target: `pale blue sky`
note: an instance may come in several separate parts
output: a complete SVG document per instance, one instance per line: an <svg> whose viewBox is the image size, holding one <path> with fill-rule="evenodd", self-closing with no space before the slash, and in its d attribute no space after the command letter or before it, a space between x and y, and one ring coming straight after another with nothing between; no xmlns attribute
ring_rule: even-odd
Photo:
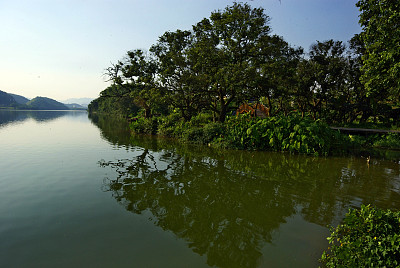
<svg viewBox="0 0 400 268"><path fill-rule="evenodd" d="M103 79L102 74L105 68L123 57L126 51L137 48L148 49L166 31L189 30L193 24L210 15L212 11L231 5L233 1L221 0L67 0L0 0L0 90L29 97L44 96L60 100L76 97L98 97L99 92L107 86ZM355 33L359 33L361 29L358 24L358 10L355 6L356 0L280 0L253 0L248 2L254 7L263 7L271 18L270 25L274 33L283 36L286 41L295 46L301 46L307 50L311 44L317 40L322 41L329 39L348 41Z"/></svg>

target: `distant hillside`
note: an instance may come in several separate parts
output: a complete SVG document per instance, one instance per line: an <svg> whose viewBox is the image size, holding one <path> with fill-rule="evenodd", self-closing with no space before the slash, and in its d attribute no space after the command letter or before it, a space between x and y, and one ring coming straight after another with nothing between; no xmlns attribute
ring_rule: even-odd
<svg viewBox="0 0 400 268"><path fill-rule="evenodd" d="M7 93L3 91L0 91L0 107L10 107L17 104L16 103L16 102L12 96Z"/></svg>
<svg viewBox="0 0 400 268"><path fill-rule="evenodd" d="M31 100L23 96L15 94L8 93L0 90L0 107L3 108L28 110L32 109L33 110L86 110L88 103L93 99L89 98L78 98L66 100L68 101L77 100L77 102L70 103L66 104L62 103L50 98L44 97L37 97Z"/></svg>
<svg viewBox="0 0 400 268"><path fill-rule="evenodd" d="M42 110L69 110L69 108L65 105L55 100L49 98L43 97L37 97L33 99L26 103L27 108Z"/></svg>
<svg viewBox="0 0 400 268"><path fill-rule="evenodd" d="M71 103L73 104L65 104L69 109L74 110L85 110L88 108L76 103Z"/></svg>
<svg viewBox="0 0 400 268"><path fill-rule="evenodd" d="M61 102L65 104L78 104L86 108L87 108L88 104L93 100L95 100L92 98L72 98L62 101Z"/></svg>
<svg viewBox="0 0 400 268"><path fill-rule="evenodd" d="M12 96L17 103L22 104L27 104L25 103L29 102L29 99L25 97L19 95L8 93L8 94Z"/></svg>

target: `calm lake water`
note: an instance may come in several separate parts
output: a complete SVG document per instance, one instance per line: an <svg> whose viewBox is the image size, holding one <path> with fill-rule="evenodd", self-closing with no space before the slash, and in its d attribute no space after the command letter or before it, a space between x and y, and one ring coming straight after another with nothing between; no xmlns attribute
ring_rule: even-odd
<svg viewBox="0 0 400 268"><path fill-rule="evenodd" d="M319 267L318 259L328 246L326 238L329 234L329 225L337 226L350 207L358 207L363 203L370 203L382 208L400 209L400 158L392 155L390 161L374 155L369 166L364 158L358 156L319 158L281 153L259 152L221 151L206 147L182 145L171 140L146 137L131 137L124 123L102 117L88 118L87 112L39 111L0 111L0 267L267 267Z"/></svg>

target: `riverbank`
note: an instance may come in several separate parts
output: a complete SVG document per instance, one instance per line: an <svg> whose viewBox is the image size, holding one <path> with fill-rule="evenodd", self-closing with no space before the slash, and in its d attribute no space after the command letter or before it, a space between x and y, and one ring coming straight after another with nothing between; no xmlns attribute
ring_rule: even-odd
<svg viewBox="0 0 400 268"><path fill-rule="evenodd" d="M141 117L134 118L130 123L131 130L135 133L153 134L176 138L184 142L194 143L223 148L249 150L286 151L294 153L300 153L312 155L329 155L348 152L353 150L371 148L400 149L400 135L396 133L374 133L370 135L358 135L345 133L341 130L331 128L325 123L319 120L315 121L309 118L303 118L297 115L268 117L263 119L251 117L249 115L231 116L224 123L213 122L210 114L199 114L186 123L178 115L172 114L167 116L155 117L148 119Z"/></svg>
<svg viewBox="0 0 400 268"><path fill-rule="evenodd" d="M217 147L233 149L250 150L287 151L289 152L317 155L328 155L340 151L348 150L352 145L351 140L348 135L343 135L339 131L330 129L329 126L321 121L314 121L308 118L302 118L298 116L278 116L261 119L244 115L228 117L224 123L216 122L212 122L211 116L206 114L201 114L193 118L187 122L180 120L179 117L172 114L164 117L148 119L141 117L135 118L130 124L131 130L135 133L139 133L154 134L176 138L182 141Z"/></svg>

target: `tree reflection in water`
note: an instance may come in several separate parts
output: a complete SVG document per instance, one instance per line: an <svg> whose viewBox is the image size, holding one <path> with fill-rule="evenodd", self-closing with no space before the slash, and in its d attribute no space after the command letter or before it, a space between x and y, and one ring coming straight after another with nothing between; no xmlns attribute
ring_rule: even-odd
<svg viewBox="0 0 400 268"><path fill-rule="evenodd" d="M350 207L356 207L363 203L370 203L383 208L397 208L400 204L400 169L398 163L376 160L373 165L368 166L363 158L316 158L278 153L226 151L214 151L208 148L185 145L162 139L139 137L132 137L130 144L139 153L135 158L112 161L99 161L100 166L116 170L115 177L104 179L104 191L110 191L115 199L129 211L138 214L151 211L153 223L165 230L172 231L176 236L185 240L190 248L198 254L207 256L208 265L222 267L257 267L262 260L262 249L266 243L272 243L281 225L291 216L299 214L307 221L324 227L338 224Z"/></svg>
<svg viewBox="0 0 400 268"><path fill-rule="evenodd" d="M189 247L195 252L201 255L206 254L208 259L208 264L223 267L255 267L262 254L260 250L265 242L272 242L272 231L285 221L285 217L294 213L294 202L289 198L284 198L278 189L275 182L259 180L255 177L228 167L225 160L218 160L205 157L187 157L164 150L160 154L156 154L145 148L142 154L131 160L121 160L114 162L100 162L100 166L110 166L116 169L119 177L106 181L105 188L112 192L113 196L128 210L138 214L148 210L152 213L155 224L166 230L171 231L188 242Z"/></svg>

